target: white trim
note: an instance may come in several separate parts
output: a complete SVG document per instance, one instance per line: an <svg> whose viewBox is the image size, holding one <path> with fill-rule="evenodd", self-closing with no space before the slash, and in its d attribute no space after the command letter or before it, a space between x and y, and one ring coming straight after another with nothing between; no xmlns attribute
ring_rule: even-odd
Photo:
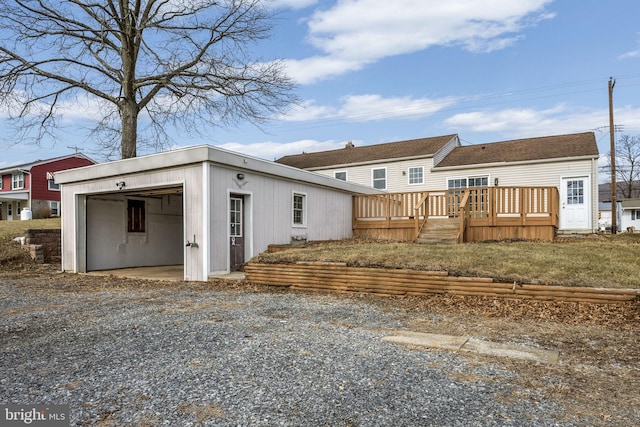
<svg viewBox="0 0 640 427"><path fill-rule="evenodd" d="M60 207L60 201L49 201L49 207L52 216L60 217L61 216ZM55 216L53 213L53 205L56 204L57 213Z"/></svg>
<svg viewBox="0 0 640 427"><path fill-rule="evenodd" d="M230 236L230 231L229 227L230 221L230 202L232 195L239 195L243 196L243 226L245 262L253 258L253 191L245 191L227 188L226 207L226 221L225 228L226 230L225 237L226 270L212 272L208 275L214 275L227 274L231 272L230 257L230 250L229 246Z"/></svg>
<svg viewBox="0 0 640 427"><path fill-rule="evenodd" d="M47 189L50 191L60 191L60 184L56 184L54 179L47 179L47 183L48 183ZM53 188L51 187L52 183L53 185L57 185L57 188Z"/></svg>
<svg viewBox="0 0 640 427"><path fill-rule="evenodd" d="M566 219L563 206L566 195L566 190L564 185L567 180L577 180L584 179L583 192L583 200L587 216L586 227L577 229L576 230L585 230L589 229L593 230L593 196L592 191L591 176L587 175L568 175L566 176L560 175L559 192L559 231L575 230L571 228L566 228Z"/></svg>
<svg viewBox="0 0 640 427"><path fill-rule="evenodd" d="M291 223L293 228L307 228L307 220L308 214L307 209L308 203L307 199L308 197L307 193L293 190L292 192L291 207ZM295 208L295 198L296 194L303 197L302 215L302 223L296 223L295 220L294 210Z"/></svg>
<svg viewBox="0 0 640 427"><path fill-rule="evenodd" d="M386 166L384 167L371 168L370 174L371 182L371 187L377 190L384 191L386 191L388 187L388 179L389 181L388 173L388 169ZM375 181L374 176L374 171L378 171L376 170L383 170L385 171L385 175L384 182L385 183L384 188L376 188L374 184Z"/></svg>
<svg viewBox="0 0 640 427"><path fill-rule="evenodd" d="M426 181L425 171L425 167L423 166L408 166L407 169L407 185L411 186L418 185L424 185ZM413 183L411 181L411 169L419 169L422 171L421 174L422 179L421 182L417 182Z"/></svg>
<svg viewBox="0 0 640 427"><path fill-rule="evenodd" d="M534 160L527 160L503 162L481 163L450 166L435 166L430 169L433 172L461 170L502 167L507 166L528 165L574 161L589 160L597 160L599 155L584 155L584 156L553 158Z"/></svg>
<svg viewBox="0 0 640 427"><path fill-rule="evenodd" d="M336 177L336 174L340 173L344 173L345 175L345 179L341 181L348 181L348 170L336 170L338 171L333 171L333 177L336 179L341 180L341 179Z"/></svg>
<svg viewBox="0 0 640 427"><path fill-rule="evenodd" d="M20 190L25 188L25 172L13 172L11 175L11 190ZM21 175L22 177L21 181L23 185L19 186L15 186L16 181L14 177Z"/></svg>
<svg viewBox="0 0 640 427"><path fill-rule="evenodd" d="M211 238L210 234L211 212L210 198L211 196L211 186L210 179L211 165L207 162L202 162L202 186L201 191L203 192L202 201L203 205L202 210L203 215L202 234L202 245L201 249L202 263L202 280L206 282L210 273L211 263L210 255L211 253ZM183 218L186 218L185 211L183 211ZM186 279L186 262L185 264L185 281ZM186 233L186 222L184 226Z"/></svg>

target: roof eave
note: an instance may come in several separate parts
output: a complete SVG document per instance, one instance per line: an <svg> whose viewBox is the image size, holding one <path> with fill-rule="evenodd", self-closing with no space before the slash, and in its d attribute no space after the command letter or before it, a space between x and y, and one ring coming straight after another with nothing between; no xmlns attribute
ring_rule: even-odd
<svg viewBox="0 0 640 427"><path fill-rule="evenodd" d="M403 161L417 160L424 159L430 159L434 157L434 154L429 154L427 155L423 155L403 157L393 158L380 159L368 161L353 163L345 163L341 164L324 166L307 168L304 170L313 171L336 169L345 168L359 166L365 166L377 164L394 163L394 162Z"/></svg>
<svg viewBox="0 0 640 427"><path fill-rule="evenodd" d="M570 157L529 160L513 161L514 162L507 161L487 163L469 164L450 166L435 166L430 170L435 171L439 171L456 170L474 168L487 168L505 166L512 166L536 164L565 162L570 161L592 160L600 158L598 154L594 155L589 155Z"/></svg>
<svg viewBox="0 0 640 427"><path fill-rule="evenodd" d="M320 186L329 187L343 191L353 193L376 194L381 192L370 187L343 181L313 172L292 167L226 150L221 148L202 145L135 158L122 160L56 172L55 181L59 184L67 184L116 177L150 171L199 164L205 162L252 172L286 178Z"/></svg>

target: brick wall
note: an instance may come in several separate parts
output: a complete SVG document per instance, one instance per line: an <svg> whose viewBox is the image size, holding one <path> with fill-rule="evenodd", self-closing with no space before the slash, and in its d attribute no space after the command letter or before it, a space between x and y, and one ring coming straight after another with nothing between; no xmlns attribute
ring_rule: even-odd
<svg viewBox="0 0 640 427"><path fill-rule="evenodd" d="M42 257L39 256L35 258L37 262L52 263L59 263L61 260L61 229L26 229L25 244L27 245L42 246L38 248L38 252L42 251Z"/></svg>

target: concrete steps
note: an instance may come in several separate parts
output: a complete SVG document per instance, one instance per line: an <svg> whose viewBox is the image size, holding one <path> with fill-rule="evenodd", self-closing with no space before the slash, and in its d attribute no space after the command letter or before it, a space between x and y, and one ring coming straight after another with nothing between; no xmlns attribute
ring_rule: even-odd
<svg viewBox="0 0 640 427"><path fill-rule="evenodd" d="M446 243L447 244L457 244L459 235L459 220L456 218L446 218L442 219L431 219L427 221L416 240L417 243L426 244Z"/></svg>

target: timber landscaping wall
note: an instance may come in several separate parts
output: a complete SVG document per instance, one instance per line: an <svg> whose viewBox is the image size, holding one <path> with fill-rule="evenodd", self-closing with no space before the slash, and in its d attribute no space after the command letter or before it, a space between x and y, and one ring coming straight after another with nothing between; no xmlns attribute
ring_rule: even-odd
<svg viewBox="0 0 640 427"><path fill-rule="evenodd" d="M634 289L615 289L519 284L515 283L499 283L490 278L450 276L447 272L433 272L412 270L347 267L344 263L301 262L294 264L274 264L248 263L245 267L246 279L252 283L289 287L293 289L363 293L369 293L385 295L407 295L418 296L439 293L446 293L458 295L575 302L586 302L604 304L631 302L638 298L638 291Z"/></svg>

